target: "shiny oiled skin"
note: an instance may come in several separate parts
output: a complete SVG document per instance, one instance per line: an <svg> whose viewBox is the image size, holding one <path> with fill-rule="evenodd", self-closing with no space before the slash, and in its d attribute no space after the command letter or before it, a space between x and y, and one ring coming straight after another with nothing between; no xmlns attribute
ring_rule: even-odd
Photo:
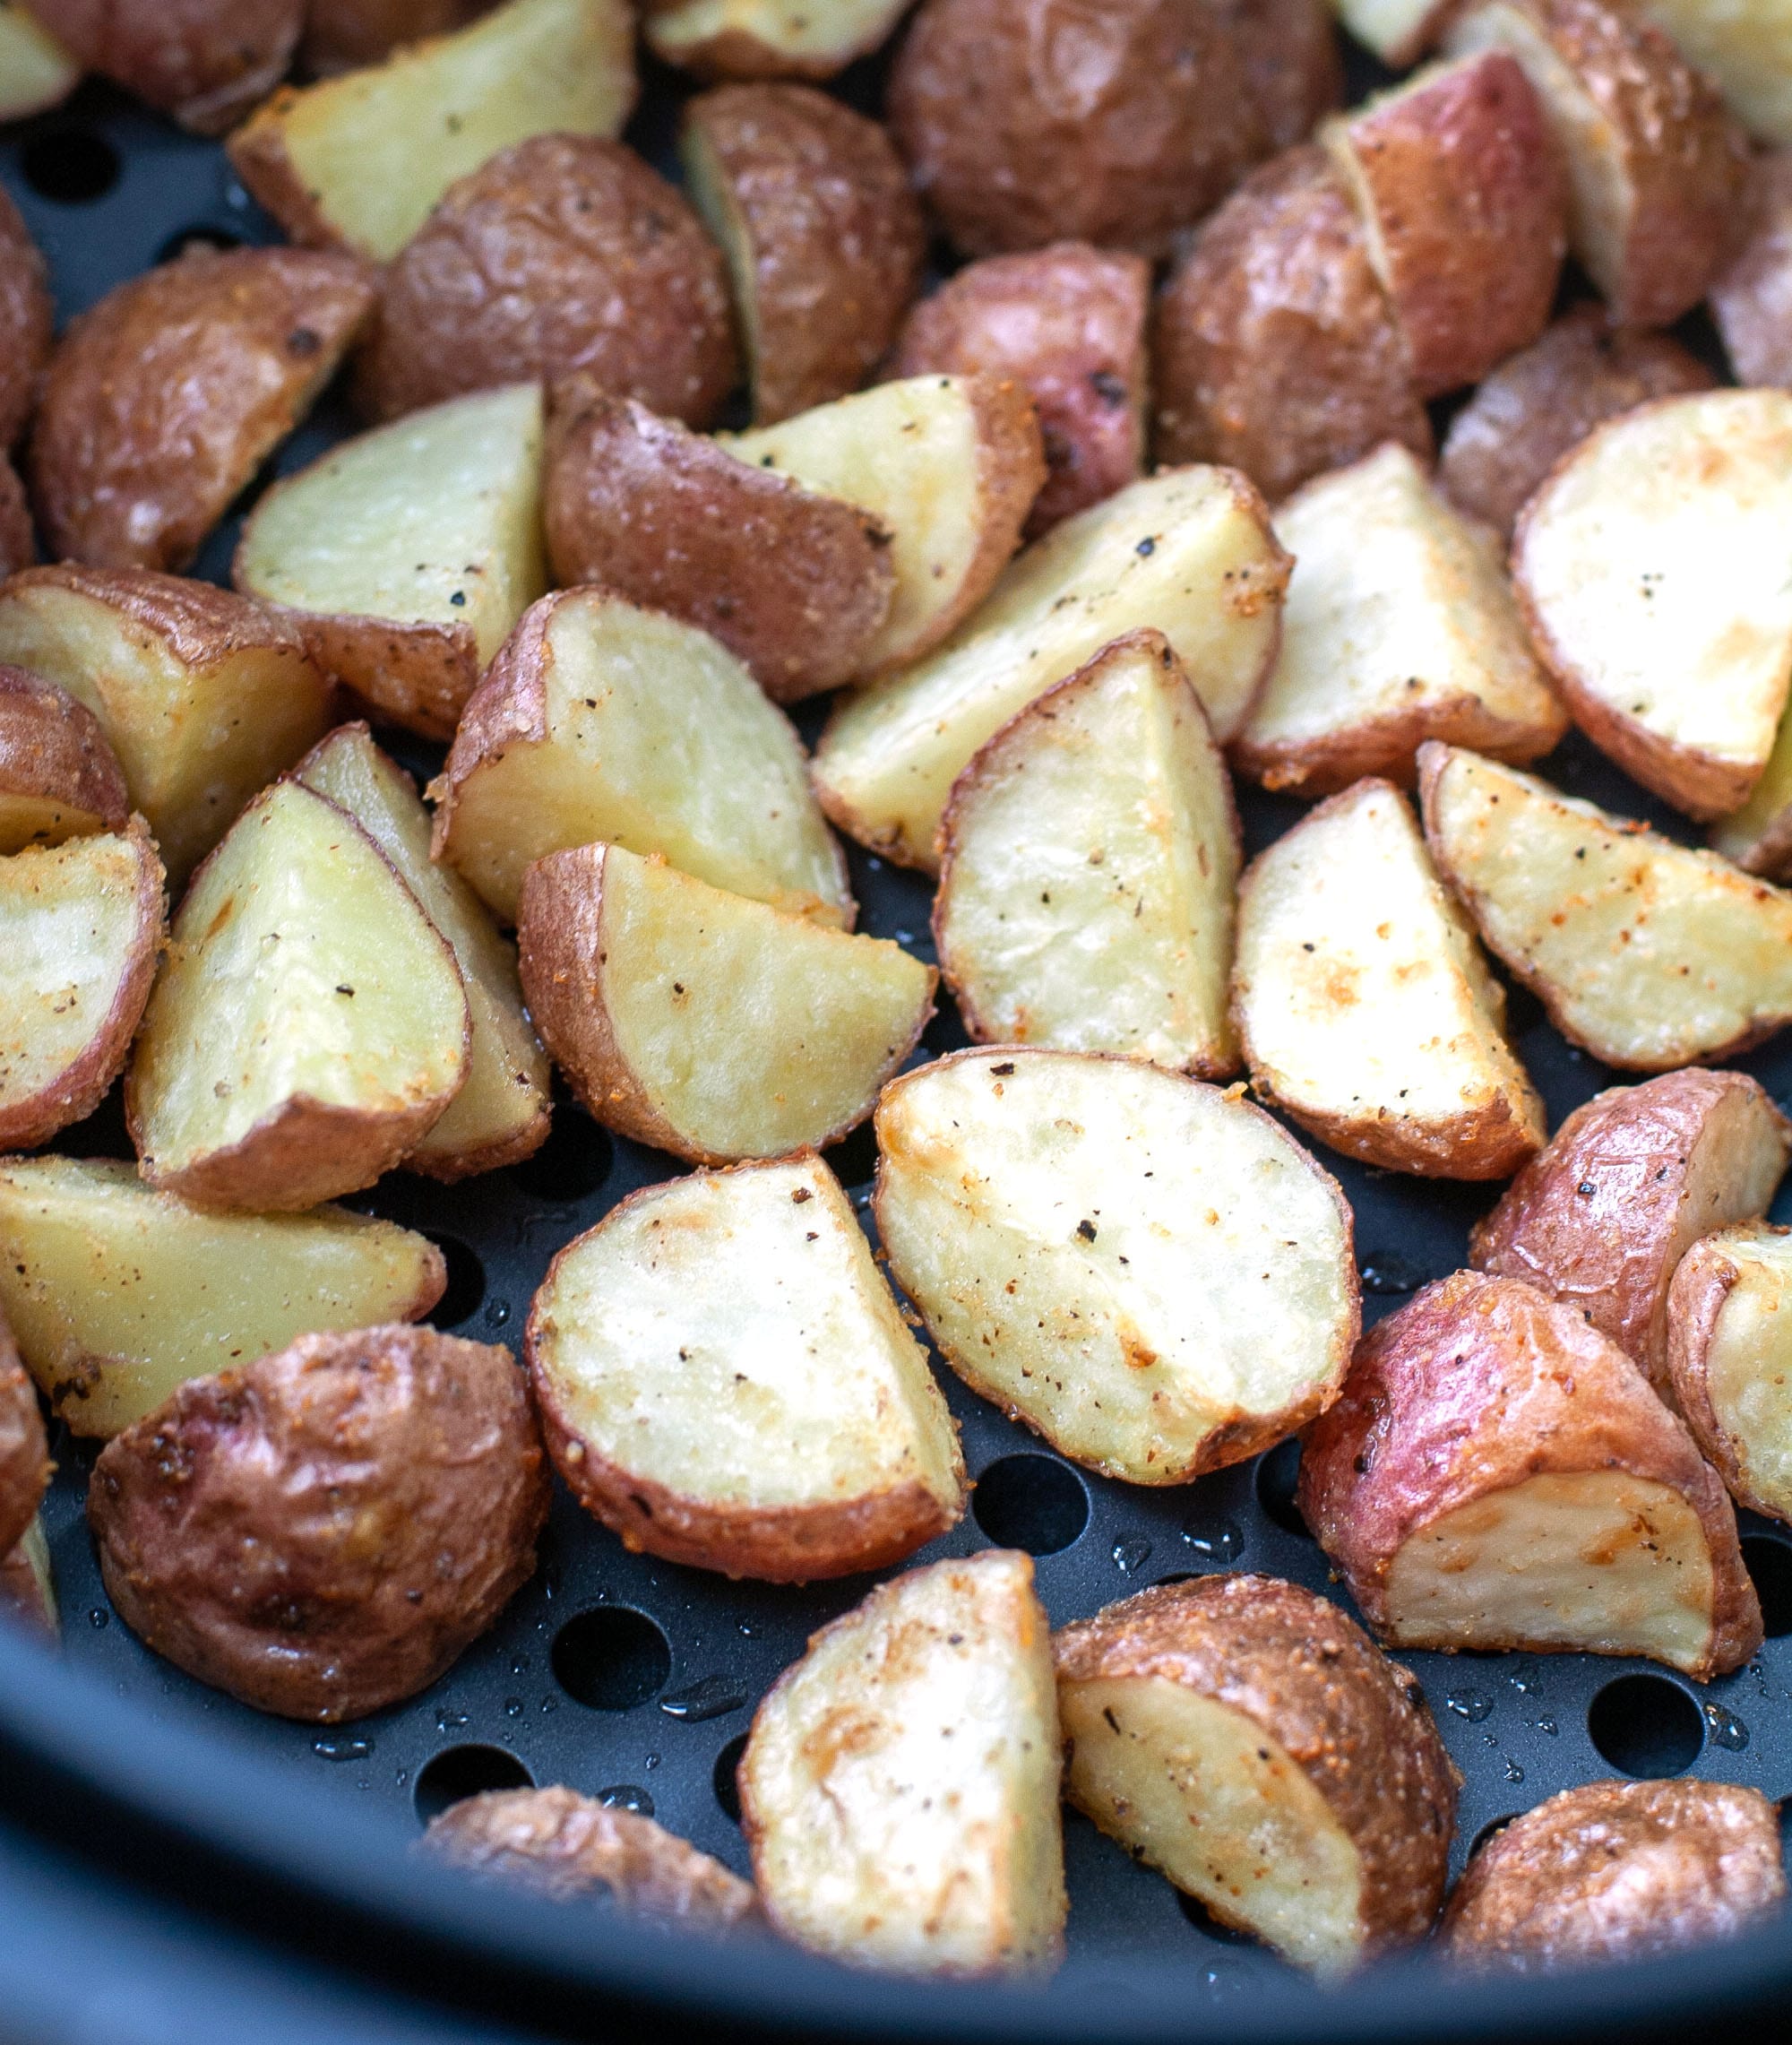
<svg viewBox="0 0 1792 2045"><path fill-rule="evenodd" d="M0 1316L0 1557L10 1551L22 1536L37 1510L51 1473L45 1431L35 1387L22 1364L10 1328Z"/></svg>
<svg viewBox="0 0 1792 2045"><path fill-rule="evenodd" d="M90 710L55 684L0 661L0 796L43 797L94 819L108 829L122 829L128 815L128 797L123 773L104 729Z"/></svg>
<svg viewBox="0 0 1792 2045"><path fill-rule="evenodd" d="M306 12L305 0L19 0L85 68L99 72L201 134L220 134L276 86L288 69Z"/></svg>
<svg viewBox="0 0 1792 2045"><path fill-rule="evenodd" d="M31 411L42 367L51 353L53 311L45 262L9 194L0 189L0 453L9 450L19 438ZM33 557L29 548L16 565L24 565Z"/></svg>

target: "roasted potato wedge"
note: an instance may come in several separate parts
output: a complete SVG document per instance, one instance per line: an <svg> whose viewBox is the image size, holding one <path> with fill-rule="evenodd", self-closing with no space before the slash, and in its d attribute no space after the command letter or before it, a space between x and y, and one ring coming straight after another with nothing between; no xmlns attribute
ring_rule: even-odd
<svg viewBox="0 0 1792 2045"><path fill-rule="evenodd" d="M20 0L22 4L78 66L104 74L142 100L202 134L221 134L270 91L284 75L299 38L306 0Z"/></svg>
<svg viewBox="0 0 1792 2045"><path fill-rule="evenodd" d="M1429 1286L1362 1338L1340 1401L1314 1422L1304 1441L1298 1506L1374 1633L1387 1644L1406 1648L1557 1651L1650 1656L1702 1681L1742 1666L1762 1644L1761 1609L1742 1558L1730 1500L1680 1419L1658 1399L1639 1368L1578 1311L1514 1279L1464 1271Z"/></svg>
<svg viewBox="0 0 1792 2045"><path fill-rule="evenodd" d="M59 1641L60 1625L52 1561L40 1515L35 1516L16 1546L0 1557L0 1617L29 1627L53 1643Z"/></svg>
<svg viewBox="0 0 1792 2045"><path fill-rule="evenodd" d="M767 701L744 667L707 634L597 590L563 591L532 607L502 651L463 719L440 777L429 791L436 806L433 854L456 867L504 920L515 922L525 867L546 854L603 839L642 854L661 853L698 880L846 928L855 916L842 856L809 790L803 749L787 719Z"/></svg>
<svg viewBox="0 0 1792 2045"><path fill-rule="evenodd" d="M0 452L10 450L18 440L37 401L41 373L51 353L53 310L46 263L10 195L0 191Z"/></svg>
<svg viewBox="0 0 1792 2045"><path fill-rule="evenodd" d="M1569 1115L1544 1152L1525 1167L1496 1206L1470 1232L1470 1260L1477 1269L1524 1281L1576 1311L1638 1363L1662 1397L1671 1400L1669 1289L1678 1264L1699 1237L1765 1213L1792 1152L1792 1126L1755 1080L1739 1073L1684 1070L1638 1085L1606 1090Z"/></svg>
<svg viewBox="0 0 1792 2045"><path fill-rule="evenodd" d="M314 76L328 76L347 70L379 63L400 47L459 28L491 9L494 0L307 0L304 34L300 51L302 65Z"/></svg>
<svg viewBox="0 0 1792 2045"><path fill-rule="evenodd" d="M154 988L125 1083L125 1111L145 1181L202 1205L264 1212L296 1210L367 1186L416 1147L465 1083L470 1063L470 1010L453 952L373 840L339 807L296 782L283 781L254 800L195 877L174 922L169 958Z"/></svg>
<svg viewBox="0 0 1792 2045"><path fill-rule="evenodd" d="M116 287L72 323L49 366L31 439L30 469L33 501L52 555L99 567L182 571L275 446L307 412L374 307L376 286L366 266L344 255L281 248L194 248Z"/></svg>
<svg viewBox="0 0 1792 2045"><path fill-rule="evenodd" d="M470 27L401 49L382 65L274 94L231 138L228 150L237 176L292 239L308 246L342 246L383 263L397 256L451 186L508 146L543 133L617 135L634 105L633 13L625 0L511 0Z"/></svg>
<svg viewBox="0 0 1792 2045"><path fill-rule="evenodd" d="M831 78L854 60L876 49L891 34L906 9L906 0L812 0L797 13L774 0L655 0L645 13L642 34L659 58L708 78Z"/></svg>
<svg viewBox="0 0 1792 2045"><path fill-rule="evenodd" d="M13 120L50 108L67 97L81 79L82 68L78 61L50 35L19 0L9 0L0 6L0 119Z"/></svg>
<svg viewBox="0 0 1792 2045"><path fill-rule="evenodd" d="M1666 1370L1673 1398L1702 1449L1741 1505L1792 1523L1792 1232L1760 1221L1746 1221L1706 1236L1685 1251L1674 1272L1667 1302Z"/></svg>
<svg viewBox="0 0 1792 2045"><path fill-rule="evenodd" d="M632 1549L738 1577L798 1583L892 1566L957 1523L968 1494L956 1430L921 1348L902 1320L850 1204L828 1167L813 1156L694 1175L636 1193L557 1255L530 1310L526 1350L549 1451L573 1494Z"/></svg>
<svg viewBox="0 0 1792 2045"><path fill-rule="evenodd" d="M889 613L895 584L889 534L871 513L738 459L713 441L602 391L587 376L556 388L549 417L545 494L546 543L560 584L597 584L708 631L743 663L774 702L788 703L856 677Z"/></svg>
<svg viewBox="0 0 1792 2045"><path fill-rule="evenodd" d="M524 875L518 919L522 983L535 1022L556 1063L596 1119L637 1140L697 1164L777 1157L833 1142L870 1115L880 1088L909 1055L931 1015L937 975L892 942L849 934L722 890L616 845L585 844L541 858Z"/></svg>
<svg viewBox="0 0 1792 2045"><path fill-rule="evenodd" d="M1255 1454L1300 1427L1335 1398L1360 1322L1350 1212L1335 1182L1276 1123L1238 1095L1138 1061L1046 1050L964 1050L907 1074L886 1089L875 1115L880 1159L874 1210L893 1275L923 1316L943 1357L968 1384L1079 1462L1130 1483L1174 1484Z"/></svg>
<svg viewBox="0 0 1792 2045"><path fill-rule="evenodd" d="M430 860L431 821L408 775L375 746L365 725L350 725L334 731L295 770L295 779L353 817L383 852L452 950L463 983L471 1022L467 1078L441 1116L403 1161L407 1168L449 1182L521 1161L541 1146L549 1126L549 1065L524 1011L514 949L496 932L484 906L455 870Z"/></svg>
<svg viewBox="0 0 1792 2045"><path fill-rule="evenodd" d="M544 426L540 388L530 384L461 397L343 443L264 494L245 528L232 570L237 588L281 613L323 669L348 685L384 718L434 738L450 739L486 666L547 581L540 524Z"/></svg>
<svg viewBox="0 0 1792 2045"><path fill-rule="evenodd" d="M863 673L877 673L917 659L941 643L980 605L1009 562L1046 474L1041 437L1029 396L1016 383L982 376L913 378L876 387L771 427L720 437L721 445L742 461L787 476L806 490L846 500L870 513L888 532L894 585L888 616L863 657Z"/></svg>
<svg viewBox="0 0 1792 2045"><path fill-rule="evenodd" d="M0 860L0 955L7 962L0 981L0 1145L11 1150L37 1147L93 1110L123 1068L155 977L165 933L163 869L142 821L134 820L125 833L82 835L55 847L31 846Z"/></svg>
<svg viewBox="0 0 1792 2045"><path fill-rule="evenodd" d="M1709 308L1737 382L1743 385L1792 385L1792 149L1758 153L1750 165L1740 204L1742 229L1733 256L1711 285Z"/></svg>
<svg viewBox="0 0 1792 2045"><path fill-rule="evenodd" d="M860 1606L823 1628L758 1707L738 1773L743 1818L762 1906L776 1929L797 1943L853 1964L903 1972L970 1976L1049 1969L1060 1959L1066 1907L1058 1802L1061 1750L1047 1619L1034 1592L1029 1557L995 1549L911 1571L874 1589Z"/></svg>
<svg viewBox="0 0 1792 2045"><path fill-rule="evenodd" d="M36 1390L23 1368L9 1325L0 1312L0 1553L10 1553L22 1539L32 1522L53 1472Z"/></svg>
<svg viewBox="0 0 1792 2045"><path fill-rule="evenodd" d="M1455 512L1407 448L1390 443L1357 463L1311 480L1274 514L1275 536L1297 564L1283 606L1281 642L1266 682L1233 748L1239 768L1269 788L1314 795L1336 792L1367 774L1413 785L1418 746L1428 738L1448 739L1498 759L1526 763L1549 752L1566 732L1569 719L1538 668L1510 586L1478 531Z"/></svg>
<svg viewBox="0 0 1792 2045"><path fill-rule="evenodd" d="M1618 1069L1654 1073L1737 1053L1772 1035L1792 1019L1792 899L1708 851L1686 849L1508 767L1433 741L1419 752L1420 784L1427 841L1438 867L1474 919L1485 944L1541 1001L1564 1036Z"/></svg>
<svg viewBox="0 0 1792 2045"><path fill-rule="evenodd" d="M680 147L691 196L727 256L749 374L754 421L771 425L855 392L884 357L919 286L925 247L923 222L901 161L883 126L825 94L801 84L728 85L686 104ZM649 13L648 37L668 16ZM725 6L728 0L694 0L697 6Z"/></svg>
<svg viewBox="0 0 1792 2045"><path fill-rule="evenodd" d="M306 1333L423 1317L443 1295L447 1279L443 1255L426 1237L330 1206L300 1215L249 1216L208 1213L143 1185L130 1163L46 1157L0 1161L0 1308L9 1319L24 1361L57 1414L78 1435L108 1436L154 1410L185 1379L254 1360Z"/></svg>
<svg viewBox="0 0 1792 2045"><path fill-rule="evenodd" d="M57 845L72 836L125 827L130 803L121 767L102 727L89 709L59 686L15 667L0 666L0 855L10 855L31 845Z"/></svg>
<svg viewBox="0 0 1792 2045"><path fill-rule="evenodd" d="M1034 539L1066 516L1102 500L1139 478L1143 467L1148 397L1146 331L1150 270L1140 257L1068 242L969 264L909 313L899 337L889 372L894 376L983 373L1012 378L1027 389L1039 419L1047 474L1028 519L1027 536Z"/></svg>
<svg viewBox="0 0 1792 2045"><path fill-rule="evenodd" d="M979 750L955 784L941 829L941 875L933 922L942 971L974 1040L1137 1055L1212 1078L1236 1071L1239 1054L1226 1005L1241 846L1230 782L1192 682L1162 634L1143 629L1124 635L1021 712Z"/></svg>
<svg viewBox="0 0 1792 2045"><path fill-rule="evenodd" d="M548 1512L548 1470L527 1386L508 1351L413 1326L386 1325L351 1333L311 1334L239 1368L184 1382L163 1405L116 1435L99 1454L88 1492L88 1514L108 1594L120 1617L152 1648L191 1676L263 1711L322 1723L365 1715L426 1688L488 1627L536 1566L535 1542Z"/></svg>
<svg viewBox="0 0 1792 2045"><path fill-rule="evenodd" d="M1757 140L1772 143L1792 142L1792 46L1787 21L1770 0L1742 0L1739 5L1713 4L1713 0L1641 0L1641 11L1668 34L1690 64L1716 82L1728 106Z"/></svg>
<svg viewBox="0 0 1792 2045"><path fill-rule="evenodd" d="M96 716L123 770L130 804L144 816L156 838L170 885L177 890L202 857L220 839L246 800L315 742L328 728L332 694L296 633L247 600L211 586L142 571L104 572L68 565L30 569L0 584L0 659L57 686Z"/></svg>
<svg viewBox="0 0 1792 2045"><path fill-rule="evenodd" d="M1576 723L1636 780L1698 820L1737 810L1763 774L1786 703L1792 663L1792 591L1771 536L1792 513L1792 393L1720 390L1659 401L1603 425L1560 463L1520 517L1512 550L1513 578L1538 650L1555 677Z"/></svg>
<svg viewBox="0 0 1792 2045"><path fill-rule="evenodd" d="M709 422L737 381L725 263L685 197L630 150L602 136L559 134L532 136L504 150L452 186L383 276L379 315L357 367L356 395L372 417L388 418L476 391L589 372L609 392L700 426Z"/></svg>
<svg viewBox="0 0 1792 2045"><path fill-rule="evenodd" d="M1408 803L1389 782L1367 779L1314 810L1254 860L1239 893L1237 952L1232 983L1234 1009L1256 1093L1335 1149L1387 1169L1464 1180L1505 1178L1546 1142L1545 1105L1503 1035L1504 996L1481 955L1471 924L1438 878Z"/></svg>
<svg viewBox="0 0 1792 2045"><path fill-rule="evenodd" d="M1779 1912L1787 1894L1777 1808L1754 1788L1684 1779L1584 1782L1552 1797L1503 1825L1471 1859L1452 1897L1439 1937L1443 1954L1458 1968L1537 1974L1641 1958L1737 1936Z"/></svg>
<svg viewBox="0 0 1792 2045"><path fill-rule="evenodd" d="M1054 1642L1069 1801L1229 1926L1256 1935L1296 1963L1330 1978L1426 1935L1443 1902L1459 1780L1417 1685L1334 1606L1294 1584L1260 1575L1224 1575L1159 1584L1060 1630Z"/></svg>

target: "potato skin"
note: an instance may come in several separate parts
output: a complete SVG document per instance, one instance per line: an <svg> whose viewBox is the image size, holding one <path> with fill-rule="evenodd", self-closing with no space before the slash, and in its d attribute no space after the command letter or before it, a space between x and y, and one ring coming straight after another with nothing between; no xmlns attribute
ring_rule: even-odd
<svg viewBox="0 0 1792 2045"><path fill-rule="evenodd" d="M190 129L204 134L220 134L281 80L298 40L306 0L18 0L88 70L98 71Z"/></svg>
<svg viewBox="0 0 1792 2045"><path fill-rule="evenodd" d="M0 190L0 452L11 449L20 437L36 401L41 371L51 352L53 315L47 265L11 195Z"/></svg>
<svg viewBox="0 0 1792 2045"><path fill-rule="evenodd" d="M36 564L38 558L37 541L24 486L10 457L0 453L0 580Z"/></svg>
<svg viewBox="0 0 1792 2045"><path fill-rule="evenodd" d="M894 581L885 530L867 512L804 490L788 477L738 461L714 442L602 391L592 378L584 375L555 386L547 427L544 511L549 555L557 583L600 583L637 604L664 611L709 632L746 666L774 702L787 703L852 680L888 611Z"/></svg>
<svg viewBox="0 0 1792 2045"><path fill-rule="evenodd" d="M1561 1792L1512 1821L1474 1855L1452 1894L1439 1939L1443 1955L1459 1967L1530 1973L1635 1959L1738 1934L1779 1910L1787 1894L1776 1808L1753 1788L1683 1779L1590 1782Z"/></svg>
<svg viewBox="0 0 1792 2045"><path fill-rule="evenodd" d="M378 63L401 45L453 30L490 10L495 0L307 0L300 61L312 74L322 76Z"/></svg>
<svg viewBox="0 0 1792 2045"><path fill-rule="evenodd" d="M1786 1520L1785 1501L1762 1497L1751 1487L1731 1432L1720 1422L1711 1402L1707 1372L1710 1348L1718 1320L1741 1273L1724 1250L1722 1235L1694 1244L1676 1267L1667 1295L1666 1370L1673 1398L1700 1447L1738 1504L1774 1519Z"/></svg>
<svg viewBox="0 0 1792 2045"><path fill-rule="evenodd" d="M1733 258L1713 282L1710 294L1710 308L1738 384L1750 386L1792 385L1792 148L1760 153L1750 165L1740 201L1741 237Z"/></svg>
<svg viewBox="0 0 1792 2045"><path fill-rule="evenodd" d="M17 1347L4 1315L0 1315L0 1556L9 1555L29 1527L48 1483L52 1469L37 1392L20 1359Z"/></svg>
<svg viewBox="0 0 1792 2045"><path fill-rule="evenodd" d="M1246 1715L1277 1739L1312 1782L1357 1848L1362 1865L1364 1956L1425 1937L1443 1903L1460 1780L1415 1680L1334 1605L1290 1583L1256 1574L1223 1574L1157 1585L1057 1631L1053 1640L1060 1685L1104 1679L1160 1678L1209 1696Z"/></svg>
<svg viewBox="0 0 1792 2045"><path fill-rule="evenodd" d="M357 367L356 397L372 418L385 419L473 391L590 371L607 390L696 426L706 425L735 383L736 363L723 258L683 196L625 145L594 135L542 134L517 142L454 184L387 272L378 315Z"/></svg>
<svg viewBox="0 0 1792 2045"><path fill-rule="evenodd" d="M15 667L0 662L0 797L36 798L54 802L110 830L123 830L129 815L128 794L122 772L106 732L90 710L56 685ZM0 835L0 854L20 847Z"/></svg>
<svg viewBox="0 0 1792 2045"><path fill-rule="evenodd" d="M525 1382L507 1351L408 1325L312 1335L243 1369L188 1380L167 1403L110 1441L96 1463L87 1506L107 1589L120 1616L153 1648L191 1675L268 1713L323 1722L359 1716L425 1688L486 1628L531 1572L549 1497L547 1467Z"/></svg>
<svg viewBox="0 0 1792 2045"><path fill-rule="evenodd" d="M49 366L29 453L33 500L52 554L98 567L182 571L272 448L301 418L372 310L376 292L371 270L350 255L284 248L193 249L120 285L72 323Z"/></svg>

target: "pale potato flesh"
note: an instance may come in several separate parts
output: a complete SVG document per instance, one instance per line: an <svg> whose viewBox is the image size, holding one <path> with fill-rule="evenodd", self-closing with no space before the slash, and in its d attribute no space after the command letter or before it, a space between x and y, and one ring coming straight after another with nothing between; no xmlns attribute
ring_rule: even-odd
<svg viewBox="0 0 1792 2045"><path fill-rule="evenodd" d="M81 75L80 65L28 13L15 4L0 5L0 119L13 119L55 106L73 91Z"/></svg>
<svg viewBox="0 0 1792 2045"><path fill-rule="evenodd" d="M904 0L675 0L675 4L650 9L643 23L646 39L659 57L677 65L695 52L703 65L728 75L823 77L833 74L854 56L880 44L904 10ZM702 48L719 39L756 45L762 55L712 57Z"/></svg>
<svg viewBox="0 0 1792 2045"><path fill-rule="evenodd" d="M1782 717L1765 767L1744 807L1712 824L1710 843L1718 853L1746 870L1779 882L1792 876L1792 717Z"/></svg>
<svg viewBox="0 0 1792 2045"><path fill-rule="evenodd" d="M1391 65L1400 66L1411 63L1428 46L1434 20L1446 10L1440 0L1334 0L1335 10L1350 35Z"/></svg>
<svg viewBox="0 0 1792 2045"><path fill-rule="evenodd" d="M1199 465L1161 472L1060 523L1010 565L981 608L938 652L849 700L836 712L818 748L814 771L830 812L865 843L931 871L937 828L953 781L981 746L1007 720L1127 630L1153 626L1163 633L1195 685L1216 740L1227 744L1242 728L1274 651L1288 566L1254 493L1229 470Z"/></svg>
<svg viewBox="0 0 1792 2045"><path fill-rule="evenodd" d="M44 1157L0 1163L0 1303L28 1368L77 1434L110 1436L155 1409L185 1379L246 1364L312 1331L347 1330L420 1316L440 1297L446 1276L440 1253L426 1238L392 1224L327 1206L302 1215L250 1216L209 1213L143 1185L130 1163Z"/></svg>
<svg viewBox="0 0 1792 2045"><path fill-rule="evenodd" d="M1250 1931L1297 1963L1324 1974L1343 1972L1360 1959L1362 1868L1357 1850L1311 1780L1275 1737L1246 1713L1165 1678L1145 1677L1060 1683L1060 1709L1070 1753L1066 1782L1078 1807L1227 1924Z"/></svg>
<svg viewBox="0 0 1792 2045"><path fill-rule="evenodd" d="M1713 1324L1703 1359L1705 1390L1712 1414L1740 1471L1751 1504L1792 1521L1792 1238L1759 1225L1744 1225L1705 1238L1697 1254L1717 1253L1737 1273Z"/></svg>
<svg viewBox="0 0 1792 2045"><path fill-rule="evenodd" d="M105 818L57 798L0 792L0 857L36 846L57 845L71 838L105 829Z"/></svg>
<svg viewBox="0 0 1792 2045"><path fill-rule="evenodd" d="M892 1270L954 1369L977 1391L1023 1419L1066 1454L1107 1474L1139 1483L1174 1483L1267 1445L1317 1411L1340 1379L1357 1335L1357 1305L1348 1216L1333 1181L1262 1111L1219 1089L1134 1061L1026 1050L961 1053L904 1076L879 1102L877 1221Z"/></svg>
<svg viewBox="0 0 1792 2045"><path fill-rule="evenodd" d="M1216 1077L1235 1070L1238 1055L1226 1005L1240 859L1229 779L1190 681L1162 639L1143 634L1116 646L1026 711L978 755L957 785L946 826L947 856L935 916L942 966L979 1040L1130 1054Z"/></svg>
<svg viewBox="0 0 1792 2045"><path fill-rule="evenodd" d="M1758 141L1792 144L1792 13L1780 0L1641 0L1641 12L1667 33L1690 64L1709 75L1718 85L1730 108Z"/></svg>

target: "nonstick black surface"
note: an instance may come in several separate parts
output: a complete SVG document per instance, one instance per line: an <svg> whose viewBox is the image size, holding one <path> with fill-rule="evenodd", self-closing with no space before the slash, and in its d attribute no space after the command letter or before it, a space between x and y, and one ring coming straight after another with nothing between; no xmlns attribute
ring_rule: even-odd
<svg viewBox="0 0 1792 2045"><path fill-rule="evenodd" d="M261 1716L190 1681L142 1647L109 1610L86 1534L82 1503L93 1451L64 1435L54 1445L61 1470L46 1506L69 1655L154 1720L197 1721L327 1799L349 1799L409 1830L460 1793L527 1782L564 1782L642 1810L745 1872L730 1778L754 1704L816 1627L857 1601L868 1578L799 1590L742 1583L633 1556L558 1492L538 1574L492 1632L421 1697L349 1726L320 1730ZM1648 1662L1580 1656L1409 1655L1464 1778L1455 1866L1484 1829L1574 1782L1604 1775L1684 1773L1755 1784L1775 1799L1792 1790L1792 1539L1745 1513L1744 1544L1770 1635L1760 1657L1738 1674L1702 1688ZM1034 1552L1041 1596L1057 1623L1166 1578L1226 1568L1267 1571L1343 1599L1291 1505L1296 1445L1175 1490L1138 1489L1080 1472L940 1371L978 1488L965 1523L916 1561L1002 1543ZM223 245L279 238L235 180L219 146L185 136L107 90L87 85L69 106L0 135L0 173L48 257L62 319L195 237ZM563 1100L547 1147L529 1163L450 1188L398 1175L354 1204L428 1232L447 1250L452 1278L435 1324L481 1340L515 1343L550 1256L628 1193L682 1170L671 1159L607 1134ZM1186 1963L1196 1995L1229 1997L1278 1963L1220 1929L1074 1814L1066 1814L1072 1966L1136 1954ZM1367 1321L1464 1262L1467 1227L1492 1203L1494 1189L1418 1182L1318 1151L1353 1203ZM1512 1034L1549 1107L1552 1123L1615 1076L1560 1039L1527 993L1512 992ZM850 849L862 928L932 958L926 881ZM1568 789L1686 837L1685 827L1574 737L1541 770ZM653 73L629 139L667 169L679 88ZM271 473L299 468L354 423L329 399L280 453ZM115 1099L56 1147L85 1154L130 1155ZM1259 849L1300 815L1300 807L1240 788L1248 851ZM829 1154L863 1211L875 1155L867 1128ZM1792 1035L1739 1063L1792 1108ZM918 1058L966 1040L945 1001ZM236 521L210 545L197 572L225 581ZM400 737L392 749L424 774L440 755ZM863 104L875 98L875 73L863 66L842 88Z"/></svg>

